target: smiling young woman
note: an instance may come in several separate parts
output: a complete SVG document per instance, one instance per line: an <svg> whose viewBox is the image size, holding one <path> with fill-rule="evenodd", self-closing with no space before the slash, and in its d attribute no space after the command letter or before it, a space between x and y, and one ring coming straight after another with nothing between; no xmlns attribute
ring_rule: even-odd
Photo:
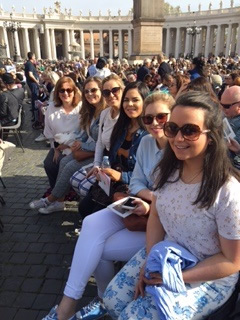
<svg viewBox="0 0 240 320"><path fill-rule="evenodd" d="M169 122L164 125L164 129L169 141L166 146L164 154L157 168L159 173L155 182L156 186L147 227L147 238L146 251L142 250L133 257L110 283L105 292L104 302L113 319L142 319L142 311L144 308L145 319L159 319L161 312L166 311L171 318L193 320L205 319L227 301L234 291L238 278L240 266L240 202L239 198L240 188L240 174L232 165L227 154L227 148L223 134L222 114L218 104L208 94L201 92L189 92L180 96L173 107ZM165 239L170 240L196 258L197 262L193 268L187 268L180 273L187 287L184 293L172 293L166 285L167 280L163 273L153 272L147 277L145 267L146 259L154 245L159 244ZM152 287L160 284L165 289L157 294L157 301L151 294L145 292L145 285ZM171 283L177 283L179 278L174 279L175 267L171 279ZM167 311L159 301L167 302ZM169 264L164 264L165 269L169 275ZM162 265L158 264L154 270L161 270ZM135 300L132 299L135 290ZM167 298L165 292L169 292Z"/></svg>

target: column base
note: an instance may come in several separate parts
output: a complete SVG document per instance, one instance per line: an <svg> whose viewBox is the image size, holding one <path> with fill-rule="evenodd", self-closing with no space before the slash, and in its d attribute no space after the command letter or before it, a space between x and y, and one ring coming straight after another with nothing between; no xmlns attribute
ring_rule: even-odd
<svg viewBox="0 0 240 320"><path fill-rule="evenodd" d="M14 62L20 62L22 60L20 55L15 54L13 57Z"/></svg>

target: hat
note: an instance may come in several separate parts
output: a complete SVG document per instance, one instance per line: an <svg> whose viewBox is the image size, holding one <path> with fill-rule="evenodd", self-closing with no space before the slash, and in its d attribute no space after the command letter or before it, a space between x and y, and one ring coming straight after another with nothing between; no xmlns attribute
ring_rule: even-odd
<svg viewBox="0 0 240 320"><path fill-rule="evenodd" d="M12 84L15 83L14 79L11 73L5 73L2 75L2 79L4 83L8 85L8 84Z"/></svg>

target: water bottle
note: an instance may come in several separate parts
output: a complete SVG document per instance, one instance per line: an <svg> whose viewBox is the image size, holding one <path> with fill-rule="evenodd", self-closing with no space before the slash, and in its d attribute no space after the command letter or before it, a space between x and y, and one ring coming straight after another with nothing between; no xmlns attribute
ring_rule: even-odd
<svg viewBox="0 0 240 320"><path fill-rule="evenodd" d="M108 156L104 156L103 159L101 168L102 166L103 170L105 168L111 168L110 161L109 162L109 157Z"/></svg>

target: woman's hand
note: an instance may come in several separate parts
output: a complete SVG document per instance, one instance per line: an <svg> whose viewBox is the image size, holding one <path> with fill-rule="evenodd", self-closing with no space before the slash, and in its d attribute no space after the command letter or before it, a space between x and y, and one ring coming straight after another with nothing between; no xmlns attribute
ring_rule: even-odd
<svg viewBox="0 0 240 320"><path fill-rule="evenodd" d="M163 283L161 274L156 272L154 273L150 273L149 276L150 274L150 279L146 278L144 275L143 280L145 284L146 285L158 285Z"/></svg>
<svg viewBox="0 0 240 320"><path fill-rule="evenodd" d="M97 175L100 169L98 166L93 167L91 170L90 169L86 176L87 178L94 175L95 176L97 177Z"/></svg>
<svg viewBox="0 0 240 320"><path fill-rule="evenodd" d="M61 152L62 151L68 148L69 148L69 146L64 144L60 144L56 149Z"/></svg>
<svg viewBox="0 0 240 320"><path fill-rule="evenodd" d="M119 148L117 152L118 156L125 156L123 157L128 158L129 152L129 150L124 150L126 149Z"/></svg>
<svg viewBox="0 0 240 320"><path fill-rule="evenodd" d="M103 172L110 177L112 181L120 181L121 179L121 172L115 170L110 168L104 168L106 169L101 169L102 173Z"/></svg>
<svg viewBox="0 0 240 320"><path fill-rule="evenodd" d="M79 141L74 141L74 142L71 147L72 152L79 150L81 146L81 142Z"/></svg>
<svg viewBox="0 0 240 320"><path fill-rule="evenodd" d="M145 265L145 263L140 270L139 279L136 285L135 290L134 298L135 300L141 295L143 298L145 295L145 286L146 286L144 281Z"/></svg>
<svg viewBox="0 0 240 320"><path fill-rule="evenodd" d="M60 152L56 147L54 150L53 162L57 163L60 153Z"/></svg>
<svg viewBox="0 0 240 320"><path fill-rule="evenodd" d="M227 144L228 148L235 153L240 153L240 145L235 139L231 139L230 137L230 140Z"/></svg>
<svg viewBox="0 0 240 320"><path fill-rule="evenodd" d="M135 214L139 216L144 215L146 215L148 213L150 209L150 205L146 202L141 199L137 199L131 202L137 206L131 211Z"/></svg>

